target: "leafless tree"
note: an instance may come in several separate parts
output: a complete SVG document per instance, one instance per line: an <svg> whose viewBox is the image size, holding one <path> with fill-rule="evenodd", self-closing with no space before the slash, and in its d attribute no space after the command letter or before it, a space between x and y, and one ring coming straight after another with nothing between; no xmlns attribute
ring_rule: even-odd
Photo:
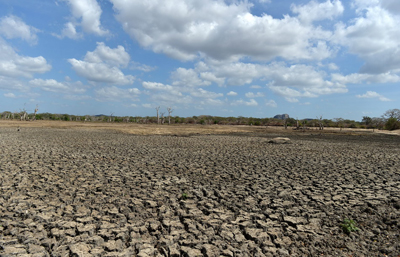
<svg viewBox="0 0 400 257"><path fill-rule="evenodd" d="M113 116L114 112L112 112L109 117L109 122L112 122L113 118Z"/></svg>
<svg viewBox="0 0 400 257"><path fill-rule="evenodd" d="M165 112L161 112L161 124L164 124L165 119L164 116Z"/></svg>
<svg viewBox="0 0 400 257"><path fill-rule="evenodd" d="M383 118L375 117L371 119L371 124L373 129L373 133L375 129L382 129L384 127L385 121Z"/></svg>
<svg viewBox="0 0 400 257"><path fill-rule="evenodd" d="M24 108L20 111L20 119L21 121L25 121L27 117L27 112L24 104Z"/></svg>
<svg viewBox="0 0 400 257"><path fill-rule="evenodd" d="M160 124L159 112L160 106L159 106L155 108L157 113L157 124Z"/></svg>
<svg viewBox="0 0 400 257"><path fill-rule="evenodd" d="M174 110L170 107L167 107L168 115L168 124L170 125L171 121L170 117L171 119L171 114L173 111Z"/></svg>
<svg viewBox="0 0 400 257"><path fill-rule="evenodd" d="M383 118L387 119L386 120L390 118L397 118L395 119L400 120L400 109L391 109L387 111L383 114Z"/></svg>
<svg viewBox="0 0 400 257"><path fill-rule="evenodd" d="M317 115L317 118L319 126L319 130L323 130L324 129L322 117L324 117L322 115L318 117Z"/></svg>
<svg viewBox="0 0 400 257"><path fill-rule="evenodd" d="M287 119L285 117L284 122L284 128L287 129Z"/></svg>
<svg viewBox="0 0 400 257"><path fill-rule="evenodd" d="M36 119L36 115L38 111L38 105L36 105L36 107L34 111L34 114L31 120L31 121L35 121Z"/></svg>
<svg viewBox="0 0 400 257"><path fill-rule="evenodd" d="M342 118L334 118L333 120L340 129L341 132L343 128L343 125L344 119Z"/></svg>

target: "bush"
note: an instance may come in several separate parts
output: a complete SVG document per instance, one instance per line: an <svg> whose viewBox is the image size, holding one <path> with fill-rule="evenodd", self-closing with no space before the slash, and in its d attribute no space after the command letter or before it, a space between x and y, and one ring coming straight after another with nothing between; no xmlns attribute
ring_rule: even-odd
<svg viewBox="0 0 400 257"><path fill-rule="evenodd" d="M389 118L385 124L385 129L389 130L393 130L400 129L400 123L396 118L392 117L393 118Z"/></svg>

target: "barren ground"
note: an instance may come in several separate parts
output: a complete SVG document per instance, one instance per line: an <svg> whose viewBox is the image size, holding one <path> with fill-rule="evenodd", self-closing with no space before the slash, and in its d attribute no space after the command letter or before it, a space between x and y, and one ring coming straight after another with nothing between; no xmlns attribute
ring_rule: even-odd
<svg viewBox="0 0 400 257"><path fill-rule="evenodd" d="M0 248L0 256L287 256L400 256L400 137L363 131L346 130L341 132L336 130L297 132L275 128L224 126L173 126L106 124L59 122L0 122ZM340 226L346 218L353 219L360 230L346 234ZM277 135L291 138L291 144L269 144L269 140Z"/></svg>

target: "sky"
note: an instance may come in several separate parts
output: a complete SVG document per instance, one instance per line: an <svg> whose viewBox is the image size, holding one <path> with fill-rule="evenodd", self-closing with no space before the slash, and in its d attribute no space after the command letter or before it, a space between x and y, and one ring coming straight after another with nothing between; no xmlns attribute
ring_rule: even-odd
<svg viewBox="0 0 400 257"><path fill-rule="evenodd" d="M168 106L173 109L173 116L189 117L198 115L259 117L263 118L285 113L294 118L342 118L360 121L363 116L378 117L388 110L400 107L400 0L329 0L325 1L253 0L73 0L0 0L0 111L18 112L24 109L32 113L37 105L39 112L64 113L76 115L155 116L157 107L166 114Z"/></svg>

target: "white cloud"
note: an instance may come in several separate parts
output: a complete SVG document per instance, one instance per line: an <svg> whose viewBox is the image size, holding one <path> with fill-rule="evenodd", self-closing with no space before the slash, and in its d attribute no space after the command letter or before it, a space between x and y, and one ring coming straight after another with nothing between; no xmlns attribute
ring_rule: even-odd
<svg viewBox="0 0 400 257"><path fill-rule="evenodd" d="M231 105L235 105L234 106L238 105L253 106L258 106L258 102L256 100L252 99L248 100L250 101L245 101L241 99L242 100L238 100L231 103Z"/></svg>
<svg viewBox="0 0 400 257"><path fill-rule="evenodd" d="M366 62L360 70L363 73L369 73L374 74L385 73L391 71L400 72L400 47L399 43L400 33L400 16L391 13L380 6L367 6L364 12L360 12L359 16L352 21L349 26L342 23L337 25L333 41L349 48L349 52L358 56Z"/></svg>
<svg viewBox="0 0 400 257"><path fill-rule="evenodd" d="M218 93L207 91L201 88L198 89L192 92L191 93L192 96L202 98L214 99L215 98L222 97L223 95L222 93Z"/></svg>
<svg viewBox="0 0 400 257"><path fill-rule="evenodd" d="M334 63L329 63L328 66L329 70L339 70L339 67Z"/></svg>
<svg viewBox="0 0 400 257"><path fill-rule="evenodd" d="M41 89L45 91L52 92L71 94L81 94L87 91L84 85L79 81L74 83L68 82L59 82L53 79L49 79L45 80L41 79L34 79L30 81L29 80L29 84L33 86Z"/></svg>
<svg viewBox="0 0 400 257"><path fill-rule="evenodd" d="M83 61L75 59L68 59L69 62L78 75L83 77L93 82L106 83L111 83L121 85L133 84L134 77L130 75L125 75L120 69L120 67L125 67L129 64L130 57L129 55L122 46L112 49L104 45L104 43L98 43L97 48L92 52L87 52L87 53Z"/></svg>
<svg viewBox="0 0 400 257"><path fill-rule="evenodd" d="M253 85L249 87L252 89L261 89L262 87L258 85Z"/></svg>
<svg viewBox="0 0 400 257"><path fill-rule="evenodd" d="M342 3L338 0L332 0L334 1L328 0L322 4L313 0L308 3L304 5L299 6L294 4L292 4L291 8L292 12L298 14L299 19L303 22L310 23L314 21L318 21L328 19L332 20L334 18L342 14L344 10Z"/></svg>
<svg viewBox="0 0 400 257"><path fill-rule="evenodd" d="M250 13L251 4L247 1L224 1L204 0L200 2L196 0L177 0L173 1L155 0L142 1L138 0L127 1L123 0L111 0L117 13L116 17L128 34L143 47L152 49L155 53L162 53L180 60L193 60L199 57L209 57L220 60L237 60L242 57L248 56L258 60L270 60L276 57L292 60L304 59L309 60L320 60L331 56L333 53L327 43L332 33L308 24L300 24L299 18L286 15L282 19L277 19L267 14L257 16ZM338 9L341 2L335 1L331 4Z"/></svg>
<svg viewBox="0 0 400 257"><path fill-rule="evenodd" d="M139 70L145 72L149 72L154 70L158 68L156 67L154 67L143 64L136 62L132 62L131 67L130 65L130 69L135 70Z"/></svg>
<svg viewBox="0 0 400 257"><path fill-rule="evenodd" d="M75 25L71 22L67 22L64 26L63 31L62 29L61 35L60 35L53 33L52 35L57 37L61 39L65 37L67 37L73 39L79 39L83 37L83 35L82 34L77 32L76 29Z"/></svg>
<svg viewBox="0 0 400 257"><path fill-rule="evenodd" d="M235 93L237 92L231 91L230 92L226 94L229 96L236 96L239 94Z"/></svg>
<svg viewBox="0 0 400 257"><path fill-rule="evenodd" d="M372 91L367 91L365 94L361 95L356 95L357 98L377 98L381 101L391 101L391 100L381 95L376 92Z"/></svg>
<svg viewBox="0 0 400 257"><path fill-rule="evenodd" d="M282 96L289 102L297 102L299 101L298 98L303 97L316 97L318 96L309 92L301 92L292 88L279 86L269 86L270 90L275 93Z"/></svg>
<svg viewBox="0 0 400 257"><path fill-rule="evenodd" d="M51 70L51 65L48 64L45 58L41 56L37 57L30 57L26 56L18 55L11 46L9 46L0 36L0 75L11 77L23 77L30 78L36 73L44 73Z"/></svg>
<svg viewBox="0 0 400 257"><path fill-rule="evenodd" d="M33 27L28 25L21 19L20 18L13 15L9 15L4 17L0 19L0 35L2 35L6 38L9 39L16 38L20 38L32 44L36 44L38 40L36 33L40 32L39 31L39 30Z"/></svg>
<svg viewBox="0 0 400 257"><path fill-rule="evenodd" d="M73 22L68 22L62 33L63 36L72 37L70 38L77 39L76 27L77 26L73 24L79 24L82 28L84 32L93 34L101 36L108 35L109 31L102 28L101 25L100 19L102 12L101 8L96 0L68 0L71 10L73 17Z"/></svg>
<svg viewBox="0 0 400 257"><path fill-rule="evenodd" d="M249 92L244 95L248 98L251 98L264 97L264 94L261 92L257 92L255 95L253 92Z"/></svg>
<svg viewBox="0 0 400 257"><path fill-rule="evenodd" d="M390 12L394 13L395 14L400 14L400 2L397 0L381 0L381 4L383 8L384 8Z"/></svg>
<svg viewBox="0 0 400 257"><path fill-rule="evenodd" d="M211 82L201 79L199 75L196 71L192 69L178 68L177 70L173 72L171 78L172 78L174 82L173 83L174 86L178 86L182 88L190 88L202 86L207 86L211 84Z"/></svg>
<svg viewBox="0 0 400 257"><path fill-rule="evenodd" d="M15 94L13 93L6 93L2 95L6 96L4 97L11 98L16 98Z"/></svg>
<svg viewBox="0 0 400 257"><path fill-rule="evenodd" d="M124 47L120 45L113 49L107 46L102 42L98 42L97 45L96 49L92 52L87 52L87 53L84 60L87 62L94 63L101 63L103 62L113 66L121 67L126 68L129 63L130 59L130 55L126 52Z"/></svg>
<svg viewBox="0 0 400 257"><path fill-rule="evenodd" d="M27 92L29 91L29 87L22 81L11 77L7 77L3 76L0 75L0 89L9 90L16 90L22 92Z"/></svg>
<svg viewBox="0 0 400 257"><path fill-rule="evenodd" d="M273 100L268 100L265 105L270 107L275 108L277 107L277 103Z"/></svg>
<svg viewBox="0 0 400 257"><path fill-rule="evenodd" d="M142 104L143 107L148 108L153 108L153 106L152 105L147 103L148 104Z"/></svg>
<svg viewBox="0 0 400 257"><path fill-rule="evenodd" d="M332 74L332 81L341 83L342 84L350 84L371 83L395 83L400 81L400 77L397 75L390 72L386 72L388 73L376 74L368 74L364 73L362 74L358 73L350 74L345 76L340 74L334 73L336 74Z"/></svg>
<svg viewBox="0 0 400 257"><path fill-rule="evenodd" d="M151 82L143 82L142 85L145 89L157 91L167 91L171 92L176 90L171 86L169 85L165 85L161 83Z"/></svg>
<svg viewBox="0 0 400 257"><path fill-rule="evenodd" d="M138 95L141 93L139 89L135 88L126 89L122 89L115 86L110 86L112 87L106 87L95 90L96 98L96 100L103 102L108 101L121 102L119 101L125 100L138 101Z"/></svg>

